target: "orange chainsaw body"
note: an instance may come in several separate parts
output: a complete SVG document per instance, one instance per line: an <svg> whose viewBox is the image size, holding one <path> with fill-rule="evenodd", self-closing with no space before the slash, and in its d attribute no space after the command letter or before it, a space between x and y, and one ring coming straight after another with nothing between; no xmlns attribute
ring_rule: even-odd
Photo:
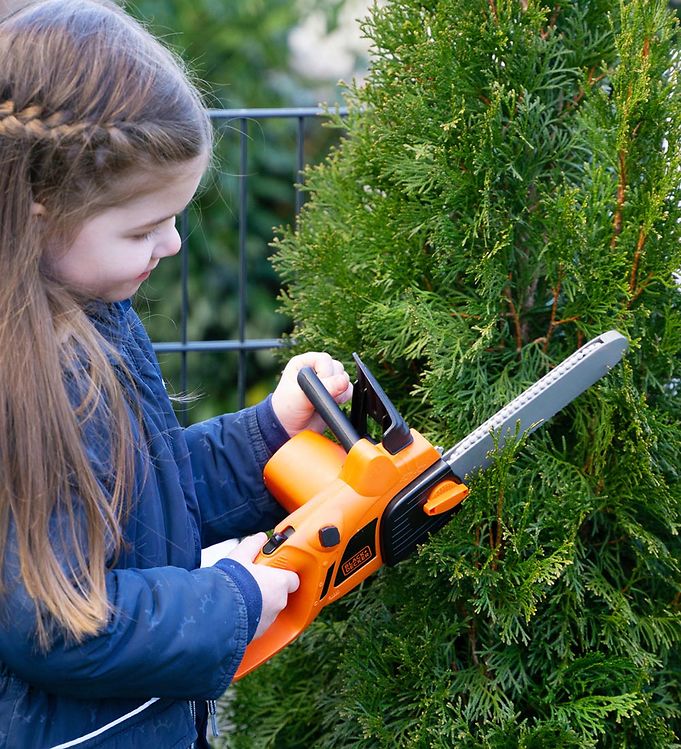
<svg viewBox="0 0 681 749"><path fill-rule="evenodd" d="M312 369L303 367L298 374L298 384L341 445L309 431L294 436L267 463L264 474L266 487L290 514L277 527L256 558L255 562L297 572L301 586L262 637L249 643L235 680L257 667L297 637L327 605L350 591L383 565L394 565L407 558L433 533L450 521L469 490L460 480L487 466L489 453L499 448L509 435L529 434L611 370L628 348L627 339L616 331L609 331L588 342L441 456L438 450L405 423L376 380L357 355L352 354L358 369L348 420ZM383 434L379 445L367 438L367 418L371 418Z"/></svg>
<svg viewBox="0 0 681 749"><path fill-rule="evenodd" d="M290 439L267 463L264 473L265 482L271 494L291 513L275 527L273 536L256 558L256 563L295 571L300 577L300 588L289 596L287 606L263 635L249 644L235 677L236 681L267 660L298 636L318 615L324 607L355 587L383 565L379 533L381 518L387 505L399 491L439 460L441 454L418 432L410 430L414 441L396 454L389 453L382 444L374 444L364 437L356 442L347 453L341 446L314 432L304 431ZM422 511L430 515L449 510L467 496L467 487L457 482L445 479L432 490Z"/></svg>

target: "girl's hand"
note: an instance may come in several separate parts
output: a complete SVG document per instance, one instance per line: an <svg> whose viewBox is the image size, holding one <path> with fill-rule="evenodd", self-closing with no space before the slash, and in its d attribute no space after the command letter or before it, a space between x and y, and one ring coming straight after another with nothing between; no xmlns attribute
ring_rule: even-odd
<svg viewBox="0 0 681 749"><path fill-rule="evenodd" d="M271 567L261 564L254 564L253 560L267 540L267 535L263 532L245 538L227 555L241 564L252 576L260 589L262 600L262 609L260 619L253 638L256 639L265 633L277 616L286 606L289 594L295 592L299 586L299 577L295 572Z"/></svg>
<svg viewBox="0 0 681 749"><path fill-rule="evenodd" d="M315 371L322 383L337 403L342 404L352 398L352 384L341 362L333 359L327 352L308 352L291 358L283 371L281 379L272 396L272 406L277 417L290 437L305 429L309 429L321 433L325 430L326 426L321 417L315 412L314 408L297 383L297 373L304 367L310 367Z"/></svg>

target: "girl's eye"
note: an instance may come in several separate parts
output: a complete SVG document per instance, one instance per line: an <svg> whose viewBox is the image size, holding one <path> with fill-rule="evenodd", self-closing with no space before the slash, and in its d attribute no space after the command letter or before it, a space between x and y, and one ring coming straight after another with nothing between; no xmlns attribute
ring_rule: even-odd
<svg viewBox="0 0 681 749"><path fill-rule="evenodd" d="M149 239L157 232L157 228L156 228L142 234L132 236L132 239L139 241L144 241Z"/></svg>
<svg viewBox="0 0 681 749"><path fill-rule="evenodd" d="M154 228L147 232L141 233L143 234L132 235L132 239L139 241L145 241L149 239L156 234L162 230L166 224L171 223L174 227L176 217L172 216L159 224L157 224Z"/></svg>

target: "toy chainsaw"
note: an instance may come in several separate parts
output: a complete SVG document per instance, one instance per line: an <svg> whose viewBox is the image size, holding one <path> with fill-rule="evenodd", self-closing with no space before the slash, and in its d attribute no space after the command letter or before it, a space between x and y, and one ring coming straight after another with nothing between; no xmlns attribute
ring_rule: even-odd
<svg viewBox="0 0 681 749"><path fill-rule="evenodd" d="M394 565L409 556L430 534L447 524L469 492L464 482L493 461L495 449L501 449L509 437L516 439L535 430L603 376L618 363L628 346L625 337L611 330L584 345L444 454L416 431L408 427L367 367L353 354L358 373L348 419L310 368L303 368L298 375L299 384L340 444L311 431L301 432L288 441L267 463L264 473L266 487L290 514L277 525L255 562L297 572L301 587L289 596L288 603L264 635L249 644L234 680L252 671L296 638L327 605L340 598L385 564ZM371 417L384 433L379 444L367 436L367 417Z"/></svg>

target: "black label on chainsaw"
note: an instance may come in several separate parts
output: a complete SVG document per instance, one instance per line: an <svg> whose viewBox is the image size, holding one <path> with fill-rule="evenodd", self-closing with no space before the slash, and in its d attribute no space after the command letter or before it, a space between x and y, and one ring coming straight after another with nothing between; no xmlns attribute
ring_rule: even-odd
<svg viewBox="0 0 681 749"><path fill-rule="evenodd" d="M333 585L336 587L342 583L376 556L376 531L377 519L375 519L361 529L351 538L346 547Z"/></svg>

